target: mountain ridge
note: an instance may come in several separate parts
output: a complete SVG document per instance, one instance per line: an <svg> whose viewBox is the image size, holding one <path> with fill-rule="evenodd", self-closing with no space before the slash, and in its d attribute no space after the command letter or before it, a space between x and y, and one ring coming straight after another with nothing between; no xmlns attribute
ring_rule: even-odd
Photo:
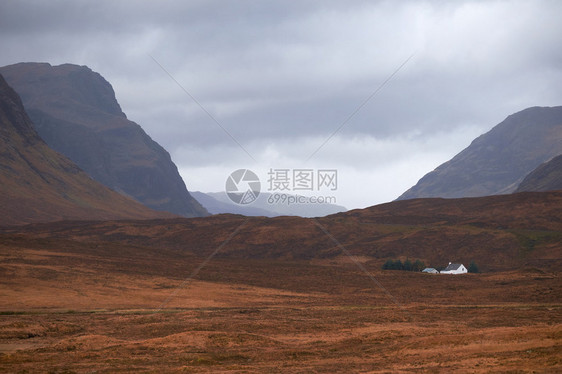
<svg viewBox="0 0 562 374"><path fill-rule="evenodd" d="M540 165L525 177L518 187L516 192L531 191L543 191L562 190L562 155L560 155Z"/></svg>
<svg viewBox="0 0 562 374"><path fill-rule="evenodd" d="M318 217L343 212L348 210L343 206L327 203L316 204L310 203L288 203L288 196L301 196L297 194L279 194L268 192L261 192L256 200L250 204L244 205L235 204L230 199L225 192L209 192L205 193L206 197L201 196L206 202L215 205L211 206L211 210L217 214L227 213L248 215L251 216L264 216L268 217L285 216ZM286 199L274 199L270 204L269 199L276 195L285 195Z"/></svg>
<svg viewBox="0 0 562 374"><path fill-rule="evenodd" d="M474 139L470 145L455 156L421 178L418 183L399 196L397 200L425 197L441 197L450 198L483 196L510 193L514 191L526 175L542 163L562 152L562 106L554 107L531 107L511 115L486 133Z"/></svg>
<svg viewBox="0 0 562 374"><path fill-rule="evenodd" d="M36 222L53 221L66 219L83 220L118 219L140 219L172 217L174 215L154 211L113 191L93 180L77 166L65 157L49 148L36 132L23 106L21 99L0 74L0 181L0 206L2 213L0 217L0 225L18 225Z"/></svg>
<svg viewBox="0 0 562 374"><path fill-rule="evenodd" d="M211 194L198 191L195 191L191 194L212 214L223 214L227 213L234 214L239 214L247 216L262 216L271 217L275 215L274 212L246 205L230 204L222 201L212 196Z"/></svg>
<svg viewBox="0 0 562 374"><path fill-rule="evenodd" d="M138 124L127 119L115 97L115 93L109 82L88 67L69 64L54 66L47 63L20 63L0 68L0 72L19 94L36 130L49 146L72 160L94 179L110 188L136 200L153 209L170 212L188 217L204 216L208 213L190 194L168 152L149 137Z"/></svg>
<svg viewBox="0 0 562 374"><path fill-rule="evenodd" d="M483 271L500 271L516 269L527 266L556 270L562 263L562 191L550 192L531 192L483 197L454 199L434 198L403 200L317 218L308 218L284 216L271 218L224 214L194 219L179 218L142 221L98 222L84 225L71 222L35 225L15 230L0 230L0 234L18 234L33 238L52 239L68 238L82 245L108 242L159 249L183 255L192 255L204 258L213 253L220 258L334 261L349 254L380 265L389 258L420 259L429 264L445 264L449 261L469 263L474 260Z"/></svg>

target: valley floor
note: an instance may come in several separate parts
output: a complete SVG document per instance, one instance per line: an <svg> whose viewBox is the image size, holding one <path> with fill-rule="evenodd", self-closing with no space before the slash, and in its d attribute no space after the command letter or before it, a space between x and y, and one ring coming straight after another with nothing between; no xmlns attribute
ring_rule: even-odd
<svg viewBox="0 0 562 374"><path fill-rule="evenodd" d="M210 373L419 372L562 372L562 284L559 273L530 269L520 271L457 276L385 271L363 259L374 280L347 261L301 262L213 258L193 280L185 281L204 259L146 248L99 246L61 241L30 240L16 236L4 237L0 245L0 371L8 373L50 372L55 373L176 372Z"/></svg>

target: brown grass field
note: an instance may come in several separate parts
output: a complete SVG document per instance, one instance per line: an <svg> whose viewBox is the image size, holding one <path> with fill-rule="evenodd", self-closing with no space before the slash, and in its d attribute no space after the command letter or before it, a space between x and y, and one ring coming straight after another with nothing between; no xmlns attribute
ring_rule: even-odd
<svg viewBox="0 0 562 374"><path fill-rule="evenodd" d="M452 276L380 270L380 261L359 257L374 278L370 278L346 257L311 261L229 259L217 257L210 260L192 280L188 277L205 259L177 252L114 243L96 244L56 239L36 239L4 234L0 242L0 373L103 373L126 372L246 373L429 372L562 372L562 284L559 272L530 268L514 271Z"/></svg>

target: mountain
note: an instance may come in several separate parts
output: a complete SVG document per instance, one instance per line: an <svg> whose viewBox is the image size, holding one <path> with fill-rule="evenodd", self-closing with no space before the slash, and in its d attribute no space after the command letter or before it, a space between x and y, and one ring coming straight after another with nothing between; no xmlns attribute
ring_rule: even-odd
<svg viewBox="0 0 562 374"><path fill-rule="evenodd" d="M255 207L251 205L241 205L223 201L213 197L212 193L206 193L195 191L190 194L205 207L209 213L214 214L225 214L223 213L238 214L248 216L259 216L271 217L279 215L274 212Z"/></svg>
<svg viewBox="0 0 562 374"><path fill-rule="evenodd" d="M154 211L126 197L111 190L92 179L67 158L52 150L38 135L24 109L20 98L0 74L0 212L0 225L11 225L60 220L144 219L162 217L170 217L174 215Z"/></svg>
<svg viewBox="0 0 562 374"><path fill-rule="evenodd" d="M188 217L203 216L209 213L190 195L169 154L146 134L139 125L127 119L117 101L112 87L102 76L86 67L68 64L55 66L45 63L21 63L0 68L0 72L21 97L24 105L38 133L50 147L68 157L97 181L156 210L169 212Z"/></svg>
<svg viewBox="0 0 562 374"><path fill-rule="evenodd" d="M284 217L266 218L224 214L195 219L174 219L143 221L100 222L88 224L68 222L28 226L14 230L0 230L0 235L15 235L33 240L40 238L46 241L67 238L87 248L109 243L136 248L151 248L180 256L208 256L215 252L218 258L309 260L341 261L348 260L343 249L378 268L389 258L420 259L430 266L444 266L450 261L468 263L474 260L483 271L518 269L527 266L558 270L562 264L562 191L550 192L530 192L474 198L450 199L433 198L404 200L346 212L320 218Z"/></svg>
<svg viewBox="0 0 562 374"><path fill-rule="evenodd" d="M551 160L542 164L525 177L515 192L530 191L543 191L562 190L562 155L559 155Z"/></svg>
<svg viewBox="0 0 562 374"><path fill-rule="evenodd" d="M208 210L217 213L223 213L242 214L246 216L264 216L268 217L289 216L312 217L321 217L333 214L348 211L344 206L326 203L320 204L295 204L297 203L290 204L285 200L275 199L275 195L269 192L261 192L256 200L250 204L246 205L234 204L224 192L206 192L207 198L204 198L205 202L199 200Z"/></svg>
<svg viewBox="0 0 562 374"><path fill-rule="evenodd" d="M562 153L562 106L557 107L533 107L511 115L487 133L474 140L468 147L451 159L420 179L418 183L400 196L398 200L426 197L442 197L447 198L484 196L514 192L525 176L542 163Z"/></svg>

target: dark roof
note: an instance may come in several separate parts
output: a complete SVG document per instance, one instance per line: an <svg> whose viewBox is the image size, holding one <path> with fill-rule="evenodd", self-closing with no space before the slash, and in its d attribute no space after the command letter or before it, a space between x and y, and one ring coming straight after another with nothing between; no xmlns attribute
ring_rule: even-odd
<svg viewBox="0 0 562 374"><path fill-rule="evenodd" d="M442 271L447 271L456 270L462 266L462 264L455 264L451 263Z"/></svg>

